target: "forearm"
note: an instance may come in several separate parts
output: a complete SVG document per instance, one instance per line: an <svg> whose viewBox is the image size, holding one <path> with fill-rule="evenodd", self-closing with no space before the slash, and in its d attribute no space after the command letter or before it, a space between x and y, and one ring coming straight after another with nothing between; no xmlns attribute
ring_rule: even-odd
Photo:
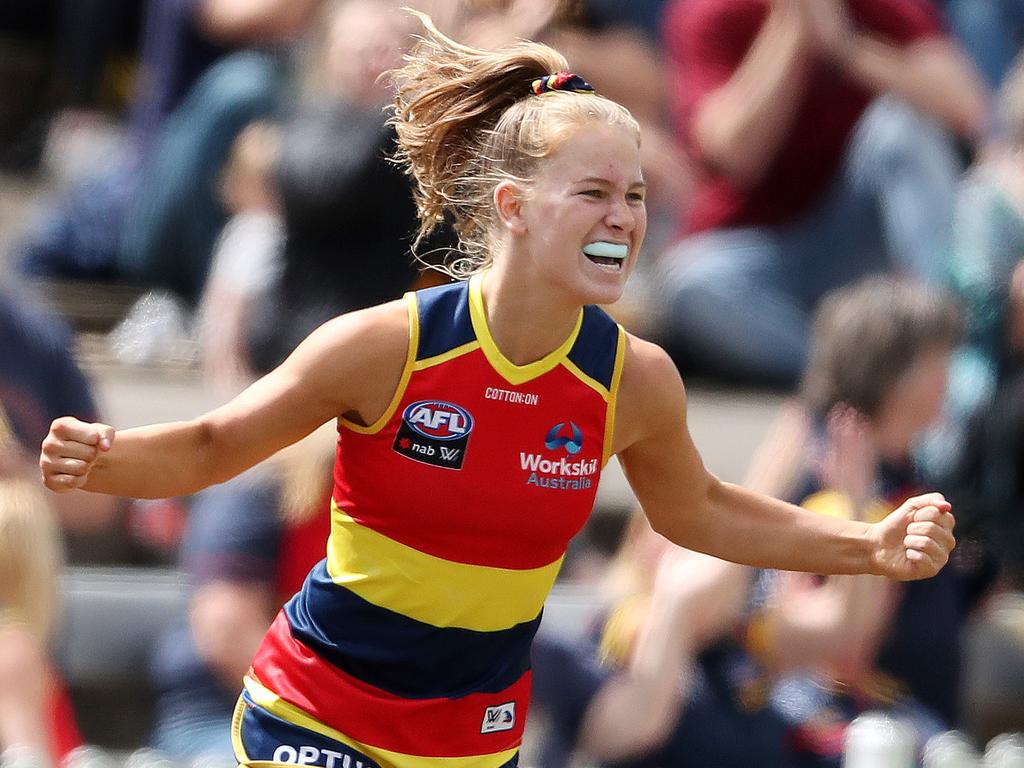
<svg viewBox="0 0 1024 768"><path fill-rule="evenodd" d="M577 747L590 757L603 761L623 759L651 749L663 741L678 718L685 694L687 666L692 662L689 636L685 629L685 604L662 599L652 604L648 620L640 634L629 665L603 687L586 711L581 727Z"/></svg>
<svg viewBox="0 0 1024 768"><path fill-rule="evenodd" d="M245 468L240 466L236 472L229 456L217 453L212 433L201 420L153 425L118 431L109 451L100 453L83 489L90 491L137 498L163 498L191 494L211 484L222 481Z"/></svg>
<svg viewBox="0 0 1024 768"><path fill-rule="evenodd" d="M731 561L757 567L827 574L858 574L871 572L873 547L867 538L868 524L841 520L809 512L801 508L711 477L703 495L704 502L701 509L689 510L676 515L671 523L665 522L657 530L675 543Z"/></svg>
<svg viewBox="0 0 1024 768"><path fill-rule="evenodd" d="M789 5L775 4L740 67L726 84L705 98L693 119L693 140L707 163L729 176L739 185L750 188L759 181L775 157L793 121L803 94L807 71L808 46L799 13Z"/></svg>
<svg viewBox="0 0 1024 768"><path fill-rule="evenodd" d="M971 63L953 44L938 40L919 43L910 47L897 47L869 35L859 34L852 37L839 56L839 64L847 74L875 93L892 93L904 99L921 111L939 120L957 135L970 139L977 139L984 132L989 107L986 89Z"/></svg>

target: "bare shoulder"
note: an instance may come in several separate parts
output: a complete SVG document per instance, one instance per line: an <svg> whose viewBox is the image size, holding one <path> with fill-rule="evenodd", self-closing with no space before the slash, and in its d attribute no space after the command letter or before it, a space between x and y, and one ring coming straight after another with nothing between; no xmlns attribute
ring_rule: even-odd
<svg viewBox="0 0 1024 768"><path fill-rule="evenodd" d="M328 412L328 418L345 414L354 419L372 421L386 409L401 379L407 360L410 332L408 301L404 299L344 314L326 322L311 333L273 375L282 381L284 386L298 386L304 397L323 404L318 410Z"/></svg>
<svg viewBox="0 0 1024 768"><path fill-rule="evenodd" d="M615 452L624 449L646 436L653 430L679 419L685 419L686 395L682 380L674 363L669 356L660 346L627 333L626 350L616 408Z"/></svg>
<svg viewBox="0 0 1024 768"><path fill-rule="evenodd" d="M311 344L317 352L332 355L343 355L351 360L375 361L385 366L396 361L403 365L408 347L410 326L407 302L403 299L348 313L337 317L327 322L311 334L306 343Z"/></svg>

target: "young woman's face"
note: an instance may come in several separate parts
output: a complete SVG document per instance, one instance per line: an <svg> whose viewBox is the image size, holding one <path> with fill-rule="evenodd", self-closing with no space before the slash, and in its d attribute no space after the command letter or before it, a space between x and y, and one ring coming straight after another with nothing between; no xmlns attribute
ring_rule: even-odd
<svg viewBox="0 0 1024 768"><path fill-rule="evenodd" d="M523 207L523 215L530 258L540 280L568 291L582 303L612 303L620 297L627 278L633 267L646 231L645 185L641 174L639 149L633 135L622 127L591 123L575 128L553 154L541 162ZM616 249L626 255L616 259Z"/></svg>

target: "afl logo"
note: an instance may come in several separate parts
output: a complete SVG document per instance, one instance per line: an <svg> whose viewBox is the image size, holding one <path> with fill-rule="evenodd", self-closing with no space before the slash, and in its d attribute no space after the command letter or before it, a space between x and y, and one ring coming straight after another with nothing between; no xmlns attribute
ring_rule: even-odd
<svg viewBox="0 0 1024 768"><path fill-rule="evenodd" d="M413 430L424 437L434 440L451 441L466 437L473 427L473 418L464 408L448 402L427 400L410 404L403 413L403 421Z"/></svg>

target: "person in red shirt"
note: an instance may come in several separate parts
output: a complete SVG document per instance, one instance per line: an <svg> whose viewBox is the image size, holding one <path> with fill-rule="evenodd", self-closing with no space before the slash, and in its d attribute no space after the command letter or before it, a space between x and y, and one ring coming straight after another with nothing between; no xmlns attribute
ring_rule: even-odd
<svg viewBox="0 0 1024 768"><path fill-rule="evenodd" d="M665 341L677 362L738 378L787 385L797 381L806 355L808 318L823 293L873 271L900 271L928 281L935 273L947 245L953 195L960 168L952 137L973 143L985 130L987 94L970 61L944 33L939 13L924 0L676 0L668 6L663 22L676 130L700 169L693 199L681 222L685 237L662 259L665 290Z"/></svg>

